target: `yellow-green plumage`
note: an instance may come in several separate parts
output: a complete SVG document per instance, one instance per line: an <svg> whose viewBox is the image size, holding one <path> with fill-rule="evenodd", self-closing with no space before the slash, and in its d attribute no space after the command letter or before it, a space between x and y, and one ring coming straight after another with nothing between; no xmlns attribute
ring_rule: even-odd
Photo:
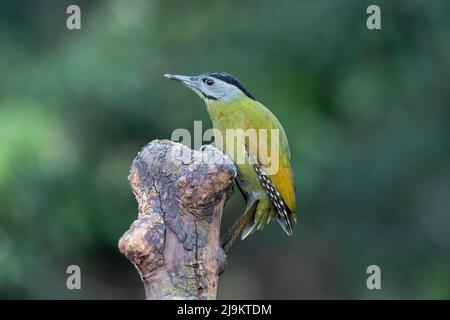
<svg viewBox="0 0 450 320"><path fill-rule="evenodd" d="M236 150L227 150L227 136L224 132L228 129L256 129L254 130L264 129L268 130L268 141L267 146L270 151L271 139L270 129L278 129L280 134L279 168L276 174L268 176L273 185L280 194L289 210L289 214L295 216L295 190L294 181L290 164L290 152L286 135L282 126L272 112L259 102L242 95L230 101L208 101L207 106L214 128L222 131L223 145L219 143L217 146L230 156L233 161L236 156ZM246 195L248 203L255 199L258 201L254 212L249 212L248 216L243 218L248 219L229 235L225 242L230 242L229 246L240 233L247 227L247 232L242 235L245 237L256 229L259 230L263 228L264 224L270 222L277 214L277 210L271 200L261 183L257 173L251 163L247 162L243 164L236 163L238 171L237 181L244 194ZM260 163L266 163L268 159L261 159L266 152L258 152L258 155L253 155ZM254 224L255 228L251 228Z"/></svg>
<svg viewBox="0 0 450 320"><path fill-rule="evenodd" d="M259 102L233 77L224 73L207 73L194 77L171 75L166 75L166 77L182 82L204 99L214 128L220 132L223 139L215 139L216 146L224 151L235 162L238 172L236 181L246 200L247 208L225 236L223 240L223 248L227 251L240 233L243 239L256 230L260 230L275 217L288 235L293 235L292 225L295 221L295 185L290 163L290 152L286 135L281 124L271 111ZM266 142L255 146L245 145L247 160L243 163L236 161L237 153L243 150L229 149L227 138L226 129L241 129L245 131L252 128L258 132L262 129L266 129L267 135ZM266 166L271 160L271 147L278 145L277 149L279 166L277 171L269 173ZM280 140L275 140L273 129L278 130Z"/></svg>

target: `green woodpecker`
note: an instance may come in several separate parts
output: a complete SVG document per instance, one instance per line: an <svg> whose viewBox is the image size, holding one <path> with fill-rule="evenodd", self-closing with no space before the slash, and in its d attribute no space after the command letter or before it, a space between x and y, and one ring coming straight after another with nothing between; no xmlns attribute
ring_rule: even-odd
<svg viewBox="0 0 450 320"><path fill-rule="evenodd" d="M237 170L236 182L247 203L245 211L226 234L222 241L223 248L226 252L240 233L243 240L256 230L261 230L265 224L275 217L285 232L289 235L293 235L293 224L295 220L295 190L294 179L290 163L290 152L286 135L282 126L273 113L256 99L237 79L230 75L222 72L210 72L195 76L186 76L166 74L164 77L178 81L194 91L205 101L214 129L220 133L222 139L215 139L216 146L229 156L235 163ZM238 143L230 143L230 137L227 133L231 130L248 133L250 128L258 133L266 133L266 135L256 135L257 143L250 143L251 136L246 136L240 151ZM267 163L277 161L276 169L269 172ZM244 161L238 161L237 153L244 151Z"/></svg>

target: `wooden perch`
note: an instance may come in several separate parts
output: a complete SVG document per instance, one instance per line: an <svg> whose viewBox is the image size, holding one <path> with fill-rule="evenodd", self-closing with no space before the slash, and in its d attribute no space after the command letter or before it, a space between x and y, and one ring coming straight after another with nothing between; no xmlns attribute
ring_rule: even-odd
<svg viewBox="0 0 450 320"><path fill-rule="evenodd" d="M233 191L233 180L234 168L226 156L216 149L208 146L204 152L192 150L180 144L165 140L154 140L142 149L133 162L128 180L138 203L138 217L119 241L119 249L136 267L144 284L147 299L215 299L219 275L223 272L226 262L226 256L220 245L220 227L223 208Z"/></svg>

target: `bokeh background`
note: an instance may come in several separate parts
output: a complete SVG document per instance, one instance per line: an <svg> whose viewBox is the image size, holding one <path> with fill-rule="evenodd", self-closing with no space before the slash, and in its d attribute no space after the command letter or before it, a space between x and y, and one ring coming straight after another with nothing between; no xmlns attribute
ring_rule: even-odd
<svg viewBox="0 0 450 320"><path fill-rule="evenodd" d="M118 252L117 241L137 215L137 207L127 181L130 164L140 148L153 139L169 138L174 128L193 128L193 120L204 120L204 129L211 127L203 102L190 91L163 78L163 73L198 74L205 71L223 70L238 77L258 99L271 108L283 124L289 138L298 194L299 221L293 238L287 238L275 223L243 242L238 242L229 254L227 270L220 280L219 298L251 299L356 298L366 299L391 298L450 298L450 146L449 142L450 74L450 4L448 0L418 1L139 1L23 1L1 1L0 6L0 297L34 299L144 299L144 292L135 268ZM382 267L382 290L369 291L366 287L366 268L373 263ZM366 7L378 3L382 13L382 31L371 31L366 28ZM66 268L73 263L82 269L82 291L66 289ZM71 3L80 5L82 30L70 31L66 28L66 8ZM237 191L226 207L224 224L229 225L245 205Z"/></svg>

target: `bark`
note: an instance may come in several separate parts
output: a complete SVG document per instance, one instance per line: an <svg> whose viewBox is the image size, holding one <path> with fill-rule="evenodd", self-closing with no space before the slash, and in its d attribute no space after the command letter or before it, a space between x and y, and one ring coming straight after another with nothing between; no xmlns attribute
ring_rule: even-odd
<svg viewBox="0 0 450 320"><path fill-rule="evenodd" d="M219 277L226 265L226 256L220 245L220 227L223 207L233 191L233 177L235 170L233 165L226 156L216 149L208 146L204 152L192 150L182 145L166 140L154 140L142 149L133 162L128 180L138 203L138 217L119 241L119 249L136 267L143 282L147 299L215 299Z"/></svg>

